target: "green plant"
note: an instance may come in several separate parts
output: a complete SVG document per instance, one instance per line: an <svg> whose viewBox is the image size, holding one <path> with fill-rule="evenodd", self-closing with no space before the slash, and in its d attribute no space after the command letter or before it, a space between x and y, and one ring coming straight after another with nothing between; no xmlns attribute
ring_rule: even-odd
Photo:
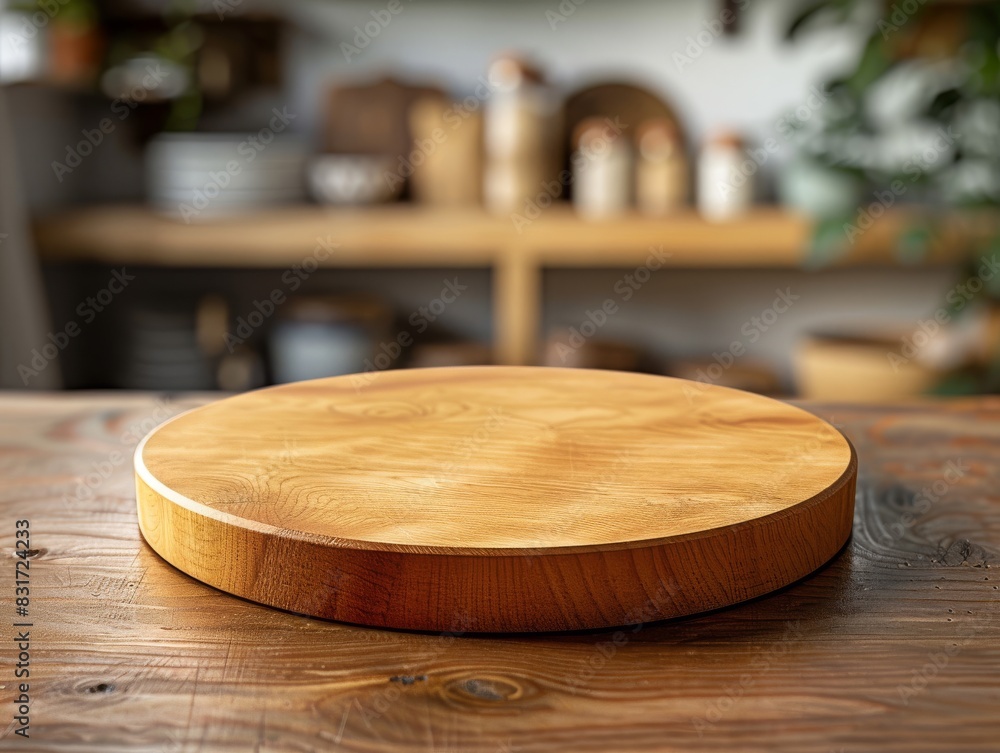
<svg viewBox="0 0 1000 753"><path fill-rule="evenodd" d="M969 242L967 257L972 270L982 255L1000 252L1000 106L1000 2L948 3L920 0L875 4L858 0L815 0L800 8L787 27L787 38L793 42L821 29L852 30L864 43L853 67L825 83L829 102L812 122L800 129L802 151L830 169L853 171L865 177L869 191L858 212L886 196L894 203L918 204L923 209L897 239L897 254L901 261L919 261L934 244L944 215L957 210L987 213L995 230ZM850 247L850 230L857 217L829 217L818 223L813 240L814 263L827 263ZM1000 388L1000 356L976 384L979 390ZM1000 297L995 284L984 288L983 297ZM895 101L896 111L886 105Z"/></svg>
<svg viewBox="0 0 1000 753"><path fill-rule="evenodd" d="M198 4L193 0L171 0L162 12L163 28L152 35L146 29L135 31L125 26L112 35L108 64L110 68L127 65L129 61L138 58L154 57L159 59L185 76L187 84L183 92L170 98L170 108L163 128L169 131L184 131L196 129L203 105L203 94L199 86L196 73L198 56L204 40L204 30L196 17Z"/></svg>

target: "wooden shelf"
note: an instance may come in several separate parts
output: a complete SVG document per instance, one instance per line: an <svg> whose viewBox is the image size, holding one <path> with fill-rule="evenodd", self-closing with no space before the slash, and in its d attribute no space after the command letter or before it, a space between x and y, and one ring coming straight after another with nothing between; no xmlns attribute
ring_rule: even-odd
<svg viewBox="0 0 1000 753"><path fill-rule="evenodd" d="M324 263L330 266L425 266L448 265L490 266L503 244L504 222L476 212L427 212L404 206L357 211L331 210L310 206L266 210L243 216L188 224L161 215L143 207L108 206L80 210L42 220L35 229L43 260L82 261L180 267L283 267L301 261L322 243L336 244L334 253Z"/></svg>
<svg viewBox="0 0 1000 753"><path fill-rule="evenodd" d="M35 227L42 259L49 262L83 262L180 267L254 267L280 268L299 263L319 250L324 267L484 267L493 269L497 362L515 364L532 363L536 356L543 267L636 267L646 263L653 248L666 266L681 268L794 268L807 266L814 227L810 220L777 208L759 208L738 220L722 224L708 222L692 211L660 219L632 215L601 222L582 221L568 206L552 206L525 226L475 209L431 210L406 204L360 209L334 209L312 206L277 208L237 217L188 224L159 215L145 206L109 206L82 209L44 218ZM831 266L900 264L897 248L900 237L920 215L898 210L887 213L840 253ZM968 253L971 239L985 232L983 217L941 217L937 234L919 264L959 263Z"/></svg>
<svg viewBox="0 0 1000 753"><path fill-rule="evenodd" d="M359 209L332 209L310 206L271 209L244 216L188 224L160 215L145 207L112 205L83 209L44 218L36 227L43 259L172 266L253 266L280 267L310 253L321 238L340 244L332 266L427 266L462 263L473 265L491 264L497 256L517 249L549 266L618 267L645 260L651 247L663 248L672 266L707 267L799 267L807 262L813 227L811 220L776 208L760 208L733 223L710 223L691 211L660 219L632 215L600 222L583 221L567 207L554 206L519 231L510 220L472 209L432 210L404 205ZM835 264L896 264L895 240L913 216L898 211L882 218L837 260ZM949 263L962 258L968 223L951 222L955 230L938 239L924 263Z"/></svg>

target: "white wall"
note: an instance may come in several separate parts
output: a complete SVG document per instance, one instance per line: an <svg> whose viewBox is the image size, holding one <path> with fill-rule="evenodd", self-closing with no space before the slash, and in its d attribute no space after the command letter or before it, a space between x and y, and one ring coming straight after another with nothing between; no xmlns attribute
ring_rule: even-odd
<svg viewBox="0 0 1000 753"><path fill-rule="evenodd" d="M807 44L785 44L781 38L795 3L747 0L738 36L713 37L705 28L719 19L719 3L708 0L637 1L585 0L577 7L572 0L489 2L462 0L399 0L401 10L361 52L348 61L339 44L353 42L355 31L388 6L384 0L300 0L283 6L306 32L309 41L295 50L292 68L293 104L315 124L322 99L315 95L328 80L372 77L389 70L436 79L460 96L471 92L497 52L513 50L527 53L542 63L560 89L566 92L600 80L615 78L645 84L672 103L695 136L715 127L736 126L761 139L773 134L774 122L788 109L803 103L811 87L852 60L860 43L843 35L825 33L812 37ZM676 61L675 53L685 54L699 37L710 42L690 65ZM553 28L545 12L561 9L576 8Z"/></svg>

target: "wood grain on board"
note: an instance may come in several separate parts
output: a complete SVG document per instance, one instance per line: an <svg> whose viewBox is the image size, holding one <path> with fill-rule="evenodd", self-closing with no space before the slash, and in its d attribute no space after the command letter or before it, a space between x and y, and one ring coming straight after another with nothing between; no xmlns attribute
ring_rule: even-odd
<svg viewBox="0 0 1000 753"><path fill-rule="evenodd" d="M14 520L30 518L32 535L33 705L30 744L11 740L9 716L0 728L0 750L87 752L220 751L638 751L787 751L796 753L994 751L1000 732L1000 400L994 398L896 407L808 406L843 431L858 450L860 472L852 541L828 566L783 590L718 612L617 631L511 636L471 636L459 625L444 633L416 633L365 628L290 614L224 594L166 565L142 540L137 527L131 453L140 437L156 423L208 398L163 399L142 395L30 397L18 394L0 398L0 545L9 582L13 579ZM13 653L0 649L0 692L11 709ZM12 590L0 590L0 614L9 619ZM288 579L296 578L296 563L287 563Z"/></svg>
<svg viewBox="0 0 1000 753"><path fill-rule="evenodd" d="M300 613L374 626L443 631L459 622L470 632L565 630L624 625L718 608L782 587L817 569L844 545L852 524L856 462L850 445L836 429L800 408L745 392L664 377L595 370L489 366L389 371L302 382L243 394L206 406L159 427L140 446L135 458L140 528L151 547L182 571L230 593Z"/></svg>

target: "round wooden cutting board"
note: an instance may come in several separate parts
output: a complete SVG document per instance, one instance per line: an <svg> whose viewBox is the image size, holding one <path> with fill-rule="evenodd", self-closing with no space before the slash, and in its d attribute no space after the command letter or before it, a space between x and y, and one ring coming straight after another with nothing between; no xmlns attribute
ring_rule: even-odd
<svg viewBox="0 0 1000 753"><path fill-rule="evenodd" d="M461 632L550 631L625 625L695 613L740 602L792 583L831 559L851 535L857 462L852 446L834 427L801 409L753 394L677 379L619 372L521 367L472 367L388 371L289 384L224 399L176 417L149 433L135 452L139 525L151 548L179 569L226 592L294 612L373 626Z"/></svg>

